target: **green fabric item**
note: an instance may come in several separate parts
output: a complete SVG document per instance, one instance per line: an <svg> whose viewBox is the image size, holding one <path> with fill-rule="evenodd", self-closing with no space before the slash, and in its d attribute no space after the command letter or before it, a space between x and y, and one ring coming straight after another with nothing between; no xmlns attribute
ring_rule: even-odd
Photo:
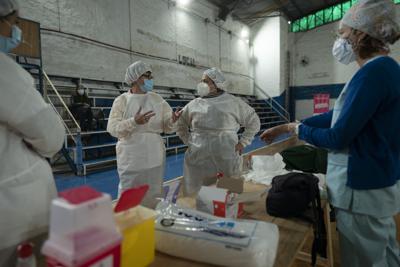
<svg viewBox="0 0 400 267"><path fill-rule="evenodd" d="M285 150L280 153L282 155L284 163L286 164L286 169L291 170L297 170L309 173L321 173L326 174L327 166L327 150L315 147L308 145L302 145L300 146L293 147Z"/></svg>

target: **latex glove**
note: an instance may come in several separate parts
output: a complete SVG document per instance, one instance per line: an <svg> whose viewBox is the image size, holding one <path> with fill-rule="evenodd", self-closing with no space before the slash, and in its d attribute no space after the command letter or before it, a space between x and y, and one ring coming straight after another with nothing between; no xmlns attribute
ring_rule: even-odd
<svg viewBox="0 0 400 267"><path fill-rule="evenodd" d="M153 111L149 111L144 113L141 113L142 108L141 106L135 115L135 122L139 125L147 124L151 117L152 117L156 115Z"/></svg>
<svg viewBox="0 0 400 267"><path fill-rule="evenodd" d="M177 107L175 111L172 112L172 122L175 123L180 117L183 111L182 108L178 107Z"/></svg>
<svg viewBox="0 0 400 267"><path fill-rule="evenodd" d="M286 133L290 133L294 134L295 132L296 126L299 124L297 123L287 123L289 124L285 124L273 127L266 130L261 134L260 138L268 144L272 143L274 139L275 139L279 136Z"/></svg>
<svg viewBox="0 0 400 267"><path fill-rule="evenodd" d="M239 152L239 155L241 155L243 151L244 147L241 143L237 143L239 144L236 144L235 148L235 152Z"/></svg>

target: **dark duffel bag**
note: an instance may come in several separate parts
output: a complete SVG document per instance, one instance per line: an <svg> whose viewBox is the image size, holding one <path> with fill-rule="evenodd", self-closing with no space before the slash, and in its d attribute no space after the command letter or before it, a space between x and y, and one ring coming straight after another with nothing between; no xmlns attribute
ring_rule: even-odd
<svg viewBox="0 0 400 267"><path fill-rule="evenodd" d="M327 166L327 150L320 148L315 147L308 145L302 145L290 148L289 148L281 152L283 160L286 165L286 169L293 170L299 170L304 172L313 173L319 173L326 174Z"/></svg>
<svg viewBox="0 0 400 267"><path fill-rule="evenodd" d="M326 248L327 242L326 235L326 231L318 184L319 180L318 178L311 174L295 172L274 177L272 181L272 186L268 193L266 204L267 213L272 216L288 218L289 217L297 217L312 223L314 232L314 238L311 257L312 257L312 264L315 265L317 254L326 258ZM311 207L311 217L306 215L306 211L310 210Z"/></svg>

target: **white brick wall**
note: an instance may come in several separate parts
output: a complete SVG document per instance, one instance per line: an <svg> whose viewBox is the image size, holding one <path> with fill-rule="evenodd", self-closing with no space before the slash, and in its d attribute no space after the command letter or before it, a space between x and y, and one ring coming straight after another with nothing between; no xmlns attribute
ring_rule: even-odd
<svg viewBox="0 0 400 267"><path fill-rule="evenodd" d="M292 63L291 78L291 86L301 86L324 85L346 83L358 69L358 66L355 62L347 66L337 62L331 52L332 46L335 40L335 31L339 28L339 23L335 22L317 28L310 31L297 33L289 33L289 40L292 40L291 47L291 59ZM298 100L295 105L296 119L303 119L312 115L313 111L313 100ZM400 62L400 41L390 49L392 50L391 56ZM309 64L303 67L300 62L303 55L309 59ZM332 109L335 101L332 98L330 105ZM397 5L398 14L400 14L400 5ZM398 19L400 23L400 15Z"/></svg>
<svg viewBox="0 0 400 267"><path fill-rule="evenodd" d="M253 47L252 52L252 59L254 63L254 78L257 85L261 87L262 90L272 97L280 96L286 89L288 85L287 82L288 75L290 70L287 69L287 52L290 46L289 42L288 27L287 21L281 17L272 17L261 21L252 27L252 43ZM261 94L258 95L261 97L266 97Z"/></svg>
<svg viewBox="0 0 400 267"><path fill-rule="evenodd" d="M20 2L21 8L20 13L22 17L40 22L42 28L59 31L62 33L54 33L42 30L42 47L44 68L49 74L119 81L123 80L126 68L129 64L135 60L141 59L153 65L156 85L193 88L200 79L204 68L196 68L179 65L175 62L179 55L195 58L196 64L207 67L219 67L227 73L227 77L232 83L231 91L247 94L253 94L252 81L250 77L249 56L249 46L242 40L238 38L243 25L228 19L221 29L213 23L205 23L205 17L214 22L218 9L204 0L194 0L185 8L170 6L166 0L26 0ZM68 33L91 39L121 48L117 49L68 35ZM131 50L151 56L139 56L128 51ZM229 35L226 30L230 30L235 34Z"/></svg>
<svg viewBox="0 0 400 267"><path fill-rule="evenodd" d="M272 97L280 96L284 89L284 78L285 68L284 70L285 58L283 55L286 51L285 46L286 48L287 27L285 24L284 20L279 17L271 17L273 18L268 18L252 27L252 35L253 50L252 59L254 63L254 75L255 83L265 92Z"/></svg>
<svg viewBox="0 0 400 267"><path fill-rule="evenodd" d="M335 58L332 55L332 47L335 40L335 33L338 28L338 22L328 24L306 32L294 33L290 33L293 43L291 47L293 69L292 76L292 86L316 85L344 83L349 80L358 68L357 64L353 63L347 66L337 62ZM392 48L392 56L400 62L400 41L394 46ZM303 67L300 63L301 59L304 56L309 59L309 65ZM400 5L397 5L398 14L400 14ZM400 23L400 16L397 17Z"/></svg>

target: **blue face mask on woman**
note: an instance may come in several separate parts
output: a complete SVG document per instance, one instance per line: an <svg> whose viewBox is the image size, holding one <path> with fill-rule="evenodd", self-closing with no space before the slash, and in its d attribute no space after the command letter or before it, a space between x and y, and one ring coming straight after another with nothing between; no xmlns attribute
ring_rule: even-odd
<svg viewBox="0 0 400 267"><path fill-rule="evenodd" d="M153 80L151 79L144 79L144 84L140 85L140 89L144 92L148 92L153 90Z"/></svg>
<svg viewBox="0 0 400 267"><path fill-rule="evenodd" d="M6 53L8 53L15 48L21 43L22 39L22 32L20 28L18 26L14 25L12 27L12 33L11 37L5 37L0 35L0 51Z"/></svg>

